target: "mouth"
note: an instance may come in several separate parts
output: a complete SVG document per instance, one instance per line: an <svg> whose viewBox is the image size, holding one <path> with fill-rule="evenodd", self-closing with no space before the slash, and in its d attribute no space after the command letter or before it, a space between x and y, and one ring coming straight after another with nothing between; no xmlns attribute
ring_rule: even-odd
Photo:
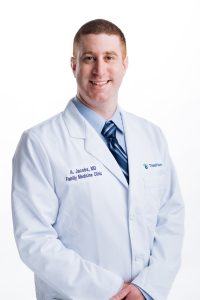
<svg viewBox="0 0 200 300"><path fill-rule="evenodd" d="M111 80L101 81L94 81L90 80L90 82L92 85L101 87L107 85L110 81L111 83Z"/></svg>

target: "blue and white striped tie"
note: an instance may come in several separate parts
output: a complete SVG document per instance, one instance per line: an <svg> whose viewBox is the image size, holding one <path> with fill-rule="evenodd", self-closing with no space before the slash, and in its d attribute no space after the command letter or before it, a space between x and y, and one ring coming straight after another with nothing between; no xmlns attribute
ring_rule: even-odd
<svg viewBox="0 0 200 300"><path fill-rule="evenodd" d="M116 137L116 130L117 128L114 122L113 121L110 121L106 122L101 132L101 133L105 138L107 142L108 147L111 152L115 158L122 170L124 175L126 178L128 183L129 183L128 164L128 159L126 154L122 147L120 146Z"/></svg>

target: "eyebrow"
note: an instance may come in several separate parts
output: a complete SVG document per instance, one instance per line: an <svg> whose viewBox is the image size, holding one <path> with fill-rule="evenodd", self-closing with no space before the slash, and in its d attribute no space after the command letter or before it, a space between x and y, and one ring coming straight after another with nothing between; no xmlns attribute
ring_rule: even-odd
<svg viewBox="0 0 200 300"><path fill-rule="evenodd" d="M118 56L118 54L114 51L106 51L105 54L108 55Z"/></svg>
<svg viewBox="0 0 200 300"><path fill-rule="evenodd" d="M91 51L86 51L82 53L81 56L88 55L88 54L93 55L95 54Z"/></svg>
<svg viewBox="0 0 200 300"><path fill-rule="evenodd" d="M102 54L106 55L110 55L117 56L119 55L114 51L106 51ZM96 55L94 52L90 51L86 51L82 53L81 56L87 55L91 54L89 55Z"/></svg>

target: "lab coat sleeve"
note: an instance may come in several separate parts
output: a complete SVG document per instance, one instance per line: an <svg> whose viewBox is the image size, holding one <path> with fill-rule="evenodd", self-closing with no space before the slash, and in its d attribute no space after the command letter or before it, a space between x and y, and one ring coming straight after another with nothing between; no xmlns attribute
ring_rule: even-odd
<svg viewBox="0 0 200 300"><path fill-rule="evenodd" d="M148 266L142 270L139 274L132 282L137 285L155 300L166 300L172 284L180 266L181 258L181 252L184 229L184 207L175 170L172 162L169 156L165 139L161 132L160 136L162 141L164 157L164 162L166 166L165 192L160 202L160 207L157 219L157 223L154 238L153 246L151 252Z"/></svg>
<svg viewBox="0 0 200 300"><path fill-rule="evenodd" d="M37 276L43 280L56 291L65 297L76 299L98 300L109 299L120 290L123 284L123 280L115 274L93 263L82 258L74 251L65 247L60 240L58 235L53 226L56 221L59 206L58 199L55 192L52 168L49 161L45 148L34 133L28 131L23 134L13 158L12 202L14 232L19 253L23 261Z"/></svg>

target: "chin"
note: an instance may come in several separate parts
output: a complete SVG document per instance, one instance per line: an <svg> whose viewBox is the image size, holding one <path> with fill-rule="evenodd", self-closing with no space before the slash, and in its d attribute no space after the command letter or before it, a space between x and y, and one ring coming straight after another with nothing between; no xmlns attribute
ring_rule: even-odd
<svg viewBox="0 0 200 300"><path fill-rule="evenodd" d="M100 102L104 102L103 103L111 101L112 97L111 97L108 95L104 96L106 95L97 95L99 96L95 95L97 96L93 95L95 96L91 97L92 101Z"/></svg>
<svg viewBox="0 0 200 300"><path fill-rule="evenodd" d="M79 94L78 97L83 100L86 104L86 105L90 105L89 106L94 104L98 105L103 104L110 102L113 102L113 99L114 97L110 95L106 95L102 93L101 95L100 92L97 96L97 94L90 93L92 94L87 95L86 93L85 96L83 96Z"/></svg>
<svg viewBox="0 0 200 300"><path fill-rule="evenodd" d="M100 102L105 102L109 101L109 99L104 97L95 97L91 100L93 101Z"/></svg>

